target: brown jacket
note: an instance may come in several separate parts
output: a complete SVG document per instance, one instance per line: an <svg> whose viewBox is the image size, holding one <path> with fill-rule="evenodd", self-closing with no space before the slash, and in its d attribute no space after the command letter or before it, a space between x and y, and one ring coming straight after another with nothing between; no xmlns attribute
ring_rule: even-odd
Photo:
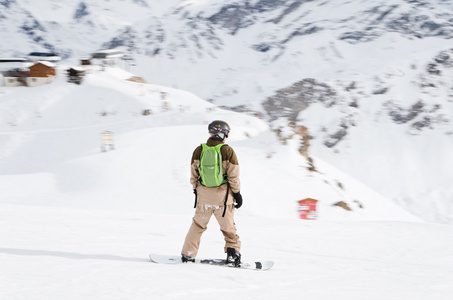
<svg viewBox="0 0 453 300"><path fill-rule="evenodd" d="M200 182L200 173L199 171L200 157L202 150L202 146L200 145L194 150L191 162L191 176L190 181L193 187L197 192L197 203L222 207L224 204L227 188L227 184L224 184L218 187L209 187L203 186ZM230 146L226 145L221 148L223 173L227 174L230 187L227 205L232 204L234 200L232 193L240 192L239 166L237 157L233 149ZM208 139L207 144L209 146L214 146L223 143L215 139Z"/></svg>

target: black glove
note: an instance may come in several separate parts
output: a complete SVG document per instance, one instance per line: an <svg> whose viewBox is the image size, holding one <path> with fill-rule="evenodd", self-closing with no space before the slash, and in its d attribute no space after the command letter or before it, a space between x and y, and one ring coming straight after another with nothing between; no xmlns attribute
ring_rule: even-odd
<svg viewBox="0 0 453 300"><path fill-rule="evenodd" d="M195 196L195 201L194 208L196 208L197 202L197 192L195 188L193 191L193 192Z"/></svg>
<svg viewBox="0 0 453 300"><path fill-rule="evenodd" d="M235 208L238 209L242 206L243 201L242 196L240 193L241 192L236 192L238 193L233 193L233 196L236 203Z"/></svg>

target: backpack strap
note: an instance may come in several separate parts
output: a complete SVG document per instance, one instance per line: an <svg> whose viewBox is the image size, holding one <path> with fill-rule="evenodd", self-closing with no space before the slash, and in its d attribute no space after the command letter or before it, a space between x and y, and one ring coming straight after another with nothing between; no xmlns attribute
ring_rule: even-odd
<svg viewBox="0 0 453 300"><path fill-rule="evenodd" d="M228 200L230 185L228 181L227 184L227 188L224 204L224 211L222 215L223 218L225 215L227 204L227 200Z"/></svg>
<svg viewBox="0 0 453 300"><path fill-rule="evenodd" d="M227 183L228 185L227 190L229 187L229 183L227 174L223 174L223 183L221 183L221 185ZM225 146L229 146L226 144L222 144L222 146L220 146L219 150L220 154L222 157L222 161L220 161L221 166L223 163L223 157L221 153L221 148ZM225 204L228 197L228 192L226 197Z"/></svg>

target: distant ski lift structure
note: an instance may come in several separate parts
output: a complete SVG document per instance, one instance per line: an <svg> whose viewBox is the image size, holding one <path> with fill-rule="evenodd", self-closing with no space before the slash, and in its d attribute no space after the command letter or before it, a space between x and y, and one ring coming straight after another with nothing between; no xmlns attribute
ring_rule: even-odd
<svg viewBox="0 0 453 300"><path fill-rule="evenodd" d="M114 132L109 131L105 131L101 133L101 152L105 152L109 150L114 150L113 133Z"/></svg>

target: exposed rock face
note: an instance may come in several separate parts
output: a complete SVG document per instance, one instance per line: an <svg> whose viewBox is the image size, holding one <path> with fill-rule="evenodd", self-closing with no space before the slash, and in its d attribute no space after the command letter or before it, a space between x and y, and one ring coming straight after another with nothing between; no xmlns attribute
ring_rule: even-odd
<svg viewBox="0 0 453 300"><path fill-rule="evenodd" d="M271 121L282 117L286 118L290 121L295 122L299 113L305 109L311 104L317 102L323 103L327 106L331 106L335 104L336 96L336 91L326 84L311 78L307 78L295 83L289 87L278 90L275 95L268 98L262 105L271 118Z"/></svg>

